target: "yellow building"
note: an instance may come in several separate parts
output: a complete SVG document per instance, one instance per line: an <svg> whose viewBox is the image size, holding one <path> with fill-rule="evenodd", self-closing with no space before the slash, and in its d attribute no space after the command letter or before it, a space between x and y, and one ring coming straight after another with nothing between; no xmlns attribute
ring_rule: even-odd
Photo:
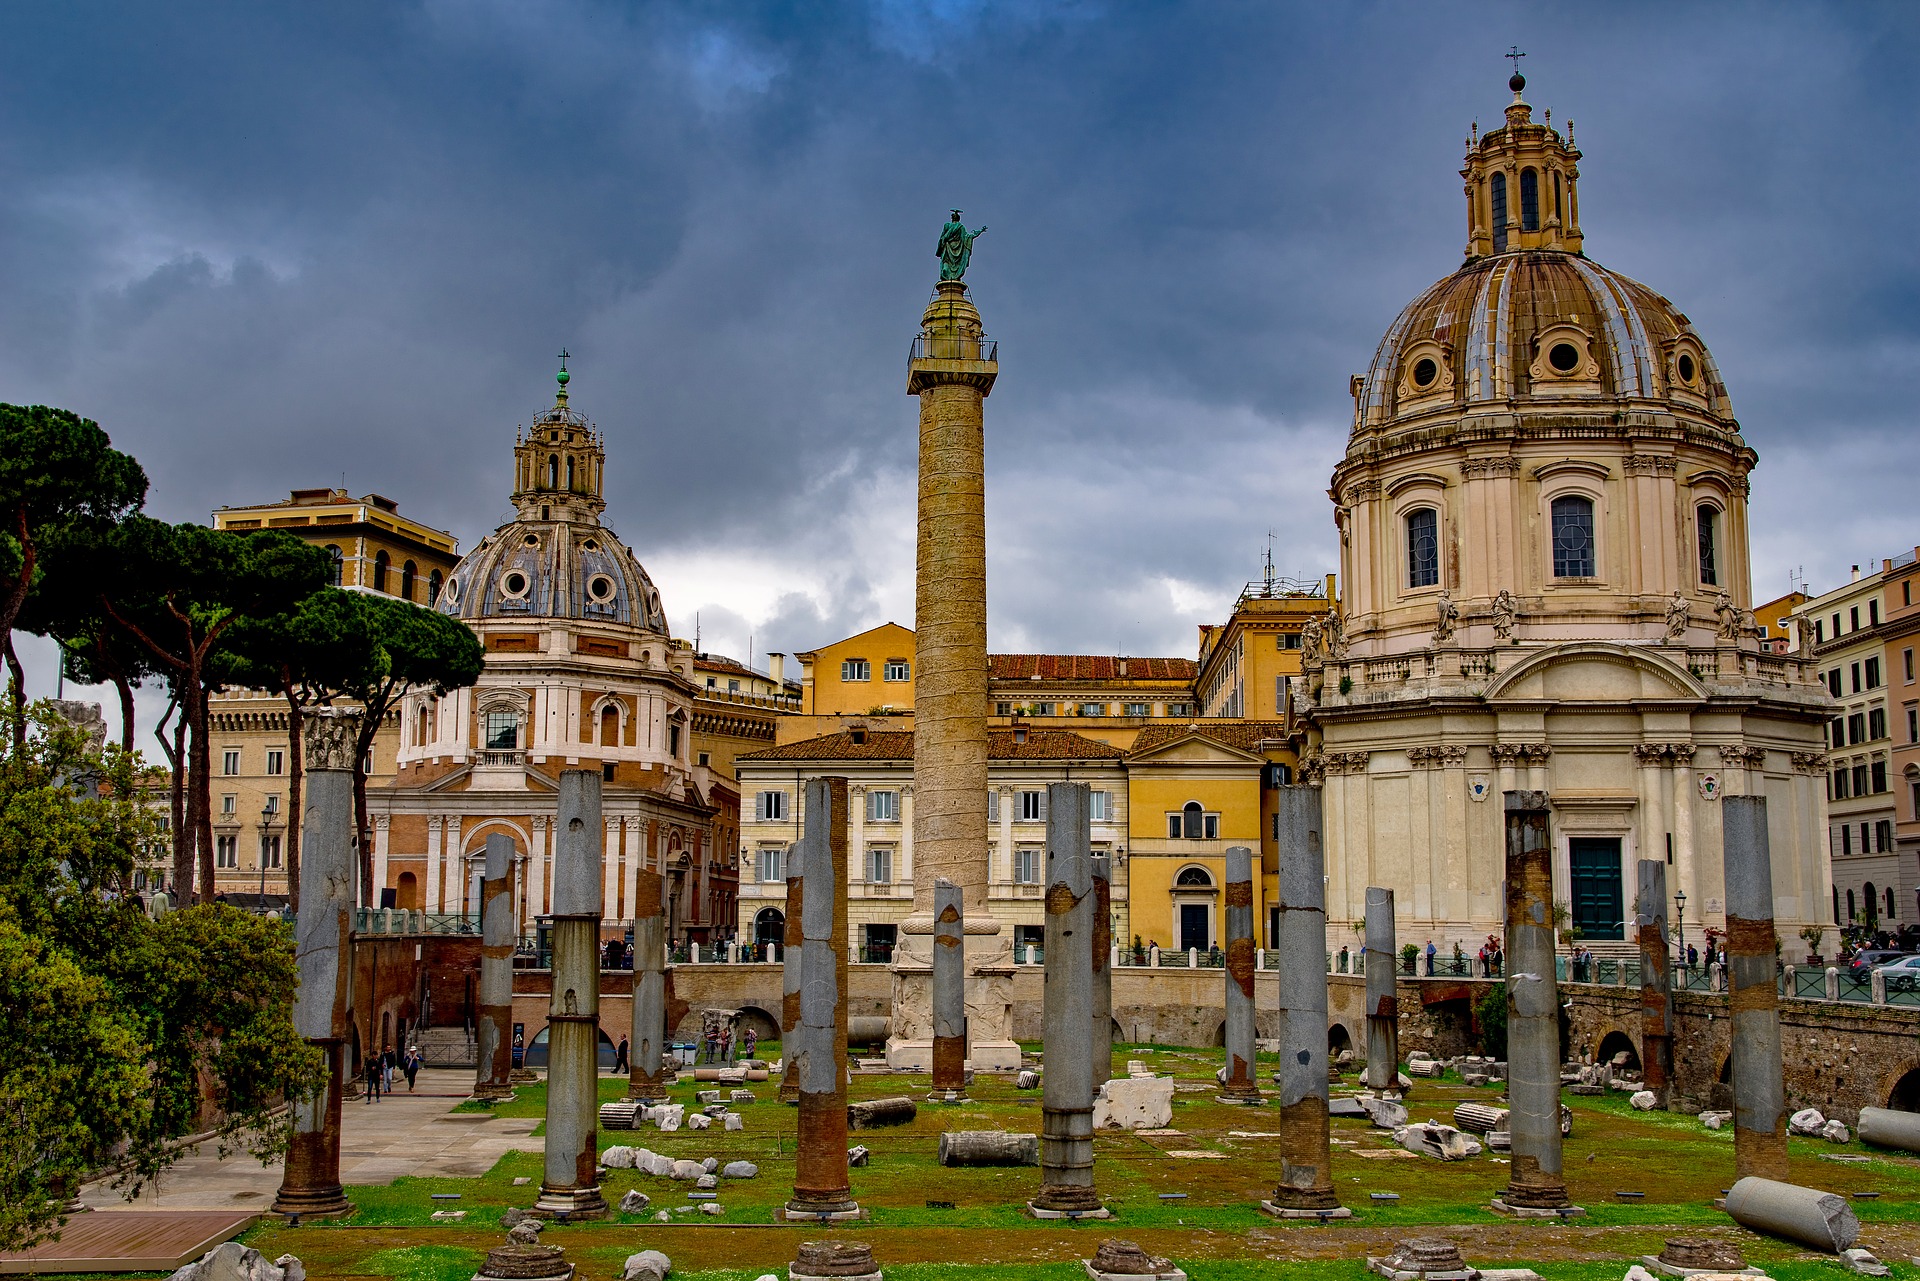
<svg viewBox="0 0 1920 1281"><path fill-rule="evenodd" d="M1755 607L1753 611L1756 623L1761 632L1760 638L1763 646L1775 653L1787 653L1797 649L1797 640L1790 620L1793 613L1811 599L1806 592L1796 590L1774 600Z"/></svg>
<svg viewBox="0 0 1920 1281"><path fill-rule="evenodd" d="M1327 617L1334 597L1335 575L1329 573L1323 582L1303 582L1271 577L1246 585L1225 625L1201 625L1195 691L1202 717L1282 717L1286 682L1301 673L1302 636L1310 619Z"/></svg>
<svg viewBox="0 0 1920 1281"><path fill-rule="evenodd" d="M213 513L214 528L240 531L275 528L324 548L333 559L333 584L396 596L426 605L435 605L444 582L459 559L457 540L450 534L400 515L396 502L374 493L352 499L345 490L324 488L293 490L288 500L261 505L220 508Z"/></svg>
<svg viewBox="0 0 1920 1281"><path fill-rule="evenodd" d="M727 656L696 652L692 656L696 693L692 723L692 740L696 766L710 768L719 778L734 779L734 759L742 752L760 750L777 742L777 721L798 713L801 704L799 682L784 680L780 675L760 673ZM770 657L778 668L781 656Z"/></svg>
<svg viewBox="0 0 1920 1281"><path fill-rule="evenodd" d="M811 716L834 716L880 714L910 714L914 705L913 661L915 637L911 630L890 622L813 651L793 655L802 666L801 713Z"/></svg>

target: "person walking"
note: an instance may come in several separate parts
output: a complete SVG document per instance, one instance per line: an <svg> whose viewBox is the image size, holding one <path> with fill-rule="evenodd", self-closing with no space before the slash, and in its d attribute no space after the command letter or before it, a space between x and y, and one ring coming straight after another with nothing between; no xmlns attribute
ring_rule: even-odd
<svg viewBox="0 0 1920 1281"><path fill-rule="evenodd" d="M1435 969L1437 953L1437 947L1434 941L1430 938L1426 942L1425 948L1426 976L1431 977L1435 975Z"/></svg>
<svg viewBox="0 0 1920 1281"><path fill-rule="evenodd" d="M363 1102L369 1104L377 1100L380 1093L381 1069L378 1055L367 1055L364 1066L365 1094Z"/></svg>
<svg viewBox="0 0 1920 1281"><path fill-rule="evenodd" d="M733 1050L734 1034L730 1026L721 1031L720 1060L725 1066L731 1066L733 1062Z"/></svg>
<svg viewBox="0 0 1920 1281"><path fill-rule="evenodd" d="M416 1078L421 1066L421 1060L416 1046L409 1046L404 1057L402 1068L410 1093L415 1089Z"/></svg>
<svg viewBox="0 0 1920 1281"><path fill-rule="evenodd" d="M629 1072L629 1044L628 1037L623 1034L617 1044L614 1068L615 1075L625 1074Z"/></svg>
<svg viewBox="0 0 1920 1281"><path fill-rule="evenodd" d="M751 1060L755 1053L757 1046L757 1035L753 1027L749 1027L742 1033L741 1046L742 1059Z"/></svg>

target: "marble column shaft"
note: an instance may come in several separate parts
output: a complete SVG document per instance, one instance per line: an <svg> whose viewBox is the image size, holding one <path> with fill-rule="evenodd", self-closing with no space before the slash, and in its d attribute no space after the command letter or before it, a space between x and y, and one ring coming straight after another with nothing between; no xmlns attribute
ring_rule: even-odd
<svg viewBox="0 0 1920 1281"><path fill-rule="evenodd" d="M1226 946L1224 976L1226 1075L1221 1098L1234 1103L1259 1104L1261 1097L1256 1078L1255 1033L1255 952L1253 934L1253 859L1250 847L1235 845L1226 849L1225 924Z"/></svg>
<svg viewBox="0 0 1920 1281"><path fill-rule="evenodd" d="M1095 900L1091 864L1088 784L1052 783L1048 788L1043 995L1043 1049L1041 1163L1043 1185L1031 1205L1035 1210L1071 1214L1096 1214L1103 1210L1094 1182L1092 1128L1093 1086L1088 1030L1092 1012L1092 955Z"/></svg>
<svg viewBox="0 0 1920 1281"><path fill-rule="evenodd" d="M1398 1096L1399 1060L1395 902L1393 890L1369 885L1365 892L1364 924L1367 1033L1368 1050L1367 1083L1376 1094Z"/></svg>
<svg viewBox="0 0 1920 1281"><path fill-rule="evenodd" d="M1278 1210L1328 1210L1339 1208L1331 1177L1329 1122L1327 935L1321 789L1292 784L1277 790L1279 931L1277 939L1281 1045L1279 1091L1282 1170L1270 1202Z"/></svg>
<svg viewBox="0 0 1920 1281"><path fill-rule="evenodd" d="M630 1049L629 1098L653 1102L667 1098L667 1086L677 1074L665 1068L666 1017L665 930L662 875L646 866L632 867L629 881L633 888L634 932L633 992Z"/></svg>
<svg viewBox="0 0 1920 1281"><path fill-rule="evenodd" d="M789 1056L797 1068L799 1089L793 1198L785 1205L787 1218L852 1218L863 1214L851 1195L847 1146L847 859L847 780L843 777L815 778L807 782L803 838L796 846L806 888L803 905L799 1020L804 1033L801 1047Z"/></svg>
<svg viewBox="0 0 1920 1281"><path fill-rule="evenodd" d="M1112 956L1111 855L1096 852L1091 863L1095 898L1091 1032L1092 1084L1097 1091L1111 1077L1112 1055Z"/></svg>
<svg viewBox="0 0 1920 1281"><path fill-rule="evenodd" d="M1548 794L1540 791L1508 791L1503 796L1506 834L1506 971L1511 1152L1510 1184L1500 1198L1509 1207L1537 1210L1569 1206L1563 1171L1560 1103L1558 1006L1552 914L1552 876Z"/></svg>
<svg viewBox="0 0 1920 1281"><path fill-rule="evenodd" d="M543 1179L534 1214L572 1219L604 1217L609 1210L597 1182L597 1100L599 1021L599 932L603 909L604 830L601 813L602 773L596 769L562 771L559 778L552 891L552 942L548 1085Z"/></svg>
<svg viewBox="0 0 1920 1281"><path fill-rule="evenodd" d="M943 876L934 882L934 927L932 961L932 1089L935 1097L949 1102L964 1099L966 1042L964 898L959 888Z"/></svg>
<svg viewBox="0 0 1920 1281"><path fill-rule="evenodd" d="M1727 965L1731 1031L1730 1065L1735 1109L1736 1176L1788 1181L1787 1125L1774 944L1774 895L1765 797L1727 797L1722 798Z"/></svg>
<svg viewBox="0 0 1920 1281"><path fill-rule="evenodd" d="M478 989L476 1097L503 1098L511 1096L512 961L518 933L513 904L513 840L508 834L494 833L486 837L482 889L482 948Z"/></svg>
<svg viewBox="0 0 1920 1281"><path fill-rule="evenodd" d="M802 924L804 901L804 870L800 842L786 849L786 892L782 942L782 999L781 1022L783 1069L779 1092L780 1102L797 1103L799 1098L799 1060L805 1037L801 1016L802 959L805 945Z"/></svg>
<svg viewBox="0 0 1920 1281"><path fill-rule="evenodd" d="M1672 1033L1674 1024L1671 967L1666 906L1666 865L1662 859L1638 860L1635 916L1641 968L1641 1058L1644 1088L1657 1096L1661 1108L1667 1107L1673 1066Z"/></svg>

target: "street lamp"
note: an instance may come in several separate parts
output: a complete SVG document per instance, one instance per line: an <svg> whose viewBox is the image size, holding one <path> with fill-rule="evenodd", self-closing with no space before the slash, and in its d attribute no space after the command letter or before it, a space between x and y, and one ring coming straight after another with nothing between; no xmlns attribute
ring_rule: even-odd
<svg viewBox="0 0 1920 1281"><path fill-rule="evenodd" d="M277 797L270 797L261 810L260 821L261 838L258 853L258 860L260 876L257 909L264 916L266 911L265 898L266 864L268 838L273 820L277 813Z"/></svg>
<svg viewBox="0 0 1920 1281"><path fill-rule="evenodd" d="M1676 891L1674 898L1676 913L1676 926L1678 963L1683 972L1686 965L1686 949L1684 939L1684 911L1686 896L1683 889Z"/></svg>

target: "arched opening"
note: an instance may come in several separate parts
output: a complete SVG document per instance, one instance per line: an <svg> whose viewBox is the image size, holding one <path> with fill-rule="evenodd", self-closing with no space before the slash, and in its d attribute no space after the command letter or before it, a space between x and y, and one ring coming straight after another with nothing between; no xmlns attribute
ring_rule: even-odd
<svg viewBox="0 0 1920 1281"><path fill-rule="evenodd" d="M604 746L618 745L619 739L620 718L618 709L611 705L603 707L600 716L600 732L599 743Z"/></svg>
<svg viewBox="0 0 1920 1281"><path fill-rule="evenodd" d="M550 455L548 462L548 474L547 489L559 489L559 461L557 455Z"/></svg>
<svg viewBox="0 0 1920 1281"><path fill-rule="evenodd" d="M1564 495L1553 500L1550 507L1552 536L1552 557L1553 575L1557 578L1583 578L1595 576L1594 505L1591 499L1580 495Z"/></svg>
<svg viewBox="0 0 1920 1281"><path fill-rule="evenodd" d="M329 557L328 578L330 585L338 587L343 584L344 556L340 546L333 544L329 544L324 548Z"/></svg>
<svg viewBox="0 0 1920 1281"><path fill-rule="evenodd" d="M566 489L571 492L575 490L575 459L569 455L566 461Z"/></svg>
<svg viewBox="0 0 1920 1281"><path fill-rule="evenodd" d="M1717 553L1717 511L1712 505L1702 504L1696 508L1696 526L1699 581L1704 585L1713 586L1719 583L1719 575Z"/></svg>
<svg viewBox="0 0 1920 1281"><path fill-rule="evenodd" d="M428 709L424 704L416 710L414 738L413 742L415 746L424 746L428 740Z"/></svg>
<svg viewBox="0 0 1920 1281"><path fill-rule="evenodd" d="M1408 586L1418 588L1437 585L1439 581L1439 562L1437 532L1437 512L1434 508L1422 507L1409 512L1406 519L1408 568Z"/></svg>
<svg viewBox="0 0 1920 1281"><path fill-rule="evenodd" d="M736 1026L736 1037L743 1037L747 1030L753 1031L757 1044L755 1054L759 1054L759 1045L778 1041L780 1037L779 1021L770 1013L759 1008L750 1006L740 1009Z"/></svg>
<svg viewBox="0 0 1920 1281"><path fill-rule="evenodd" d="M1198 866L1182 869L1177 875L1175 883L1177 887L1211 888L1213 884L1212 877L1206 869Z"/></svg>
<svg viewBox="0 0 1920 1281"><path fill-rule="evenodd" d="M1202 806L1196 801L1190 801L1182 807L1182 835L1184 839L1202 839L1204 832L1204 812Z"/></svg>
<svg viewBox="0 0 1920 1281"><path fill-rule="evenodd" d="M413 911L421 910L420 898L417 877L411 871L401 873L397 879L396 892L396 906L404 910Z"/></svg>
<svg viewBox="0 0 1920 1281"><path fill-rule="evenodd" d="M431 571L428 580L427 604L432 605L436 604L443 588L444 580L441 570L436 569Z"/></svg>
<svg viewBox="0 0 1920 1281"><path fill-rule="evenodd" d="M1850 924L1857 920L1856 899L1856 892L1852 889L1848 889L1846 896L1846 907L1847 911L1846 920Z"/></svg>
<svg viewBox="0 0 1920 1281"><path fill-rule="evenodd" d="M760 910L754 918L753 940L756 947L763 947L768 944L779 945L783 941L785 920L783 912L775 908L768 907Z"/></svg>
<svg viewBox="0 0 1920 1281"><path fill-rule="evenodd" d="M1352 1050L1352 1037L1342 1024L1334 1023L1329 1026L1327 1047L1330 1062L1337 1062L1341 1054Z"/></svg>
<svg viewBox="0 0 1920 1281"><path fill-rule="evenodd" d="M1886 919L1891 920L1896 919L1896 906L1895 895L1893 887L1889 886L1884 891L1886 909L1885 911Z"/></svg>
<svg viewBox="0 0 1920 1281"><path fill-rule="evenodd" d="M1507 248L1507 229L1508 207L1507 181L1504 173L1498 171L1492 175L1490 186L1491 226L1494 253L1504 253Z"/></svg>
<svg viewBox="0 0 1920 1281"><path fill-rule="evenodd" d="M401 568L399 594L404 599L410 601L414 599L415 580L417 573L417 568L415 562L411 560L406 560Z"/></svg>
<svg viewBox="0 0 1920 1281"><path fill-rule="evenodd" d="M1890 1109L1909 1112L1920 1112L1920 1067L1907 1072L1899 1078L1890 1092L1885 1106Z"/></svg>
<svg viewBox="0 0 1920 1281"><path fill-rule="evenodd" d="M1557 222L1562 222L1564 218L1562 210L1562 185L1560 173L1555 172L1552 177L1553 204L1552 211L1553 219Z"/></svg>
<svg viewBox="0 0 1920 1281"><path fill-rule="evenodd" d="M374 590L385 593L388 589L388 572L390 565L390 556L384 549L376 553L374 564L374 576L372 586Z"/></svg>
<svg viewBox="0 0 1920 1281"><path fill-rule="evenodd" d="M1871 921L1878 918L1878 898L1875 884L1869 881L1864 884L1862 897L1864 910Z"/></svg>
<svg viewBox="0 0 1920 1281"><path fill-rule="evenodd" d="M1531 168L1525 168L1520 175L1521 222L1523 231L1538 231L1540 225L1537 172Z"/></svg>
<svg viewBox="0 0 1920 1281"><path fill-rule="evenodd" d="M1637 1047L1628 1035L1616 1029L1604 1035L1595 1052L1595 1062L1603 1064L1613 1063L1621 1053L1627 1056L1615 1065L1622 1070L1634 1073L1640 1072L1641 1063Z"/></svg>

